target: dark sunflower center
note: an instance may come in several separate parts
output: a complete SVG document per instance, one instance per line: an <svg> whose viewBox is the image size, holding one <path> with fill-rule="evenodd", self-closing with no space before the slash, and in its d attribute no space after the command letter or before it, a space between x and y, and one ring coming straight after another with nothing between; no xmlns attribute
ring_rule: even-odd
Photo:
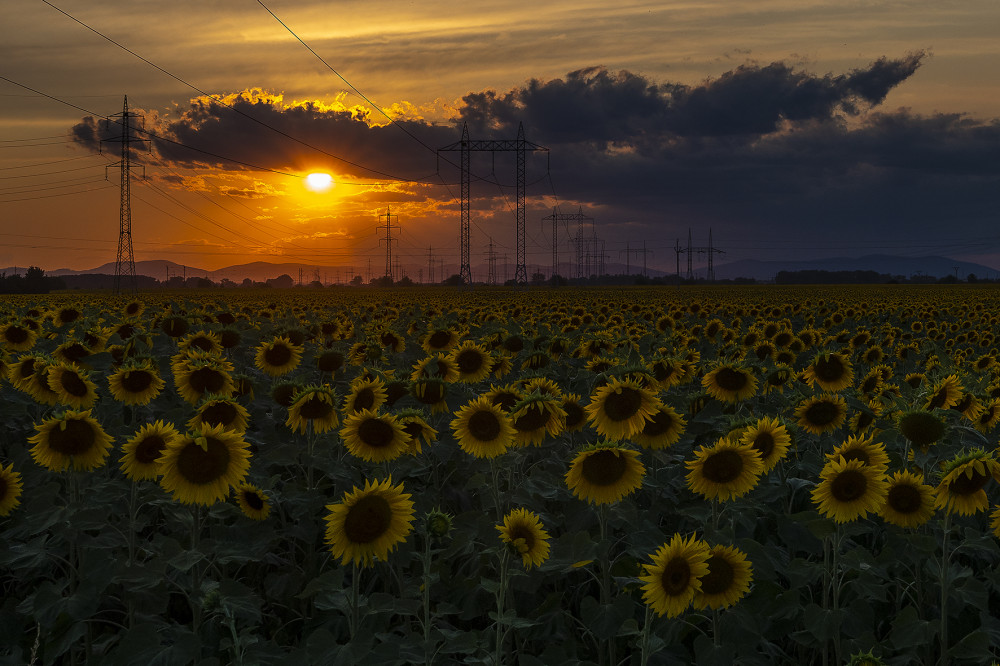
<svg viewBox="0 0 1000 666"><path fill-rule="evenodd" d="M17 367L17 375L23 380L31 377L34 373L34 368L35 362L33 358L29 358L19 363Z"/></svg>
<svg viewBox="0 0 1000 666"><path fill-rule="evenodd" d="M610 486L620 481L626 472L627 466L626 458L614 451L608 450L600 450L584 458L582 465L582 475L585 480L594 485L603 486Z"/></svg>
<svg viewBox="0 0 1000 666"><path fill-rule="evenodd" d="M366 544L376 540L389 530L392 518L392 509L388 501L379 495L367 495L359 500L348 510L344 525L345 534L351 543Z"/></svg>
<svg viewBox="0 0 1000 666"><path fill-rule="evenodd" d="M243 494L244 501L252 510L259 511L265 506L263 499L254 491L246 490Z"/></svg>
<svg viewBox="0 0 1000 666"><path fill-rule="evenodd" d="M641 434L651 437L654 437L662 435L668 432L674 424L674 419L667 411L659 410L651 419L646 421Z"/></svg>
<svg viewBox="0 0 1000 666"><path fill-rule="evenodd" d="M71 308L60 310L58 316L58 320L62 323L68 323L74 321L80 317L80 312Z"/></svg>
<svg viewBox="0 0 1000 666"><path fill-rule="evenodd" d="M896 485L890 489L887 499L888 505L896 512L902 514L910 514L915 513L921 509L922 503L922 497L918 489L910 485Z"/></svg>
<svg viewBox="0 0 1000 666"><path fill-rule="evenodd" d="M567 415L566 418L566 428L572 428L578 425L584 421L586 416L585 412L579 404L575 402L568 402L563 404L563 408Z"/></svg>
<svg viewBox="0 0 1000 666"><path fill-rule="evenodd" d="M414 385L414 392L419 401L425 404L432 405L442 400L444 396L444 386L440 384L427 382L428 383L419 383Z"/></svg>
<svg viewBox="0 0 1000 666"><path fill-rule="evenodd" d="M525 544L526 552L530 552L533 548L535 544L535 539L533 531L526 526L522 525L515 525L510 531L510 536L512 543L518 539L523 539Z"/></svg>
<svg viewBox="0 0 1000 666"><path fill-rule="evenodd" d="M809 406L804 415L807 421L814 426L825 426L835 422L840 413L838 407L835 403L827 401L818 401Z"/></svg>
<svg viewBox="0 0 1000 666"><path fill-rule="evenodd" d="M9 326L4 331L4 338L8 343L15 344L19 344L25 342L28 338L29 334L27 330L19 326Z"/></svg>
<svg viewBox="0 0 1000 666"><path fill-rule="evenodd" d="M77 342L68 346L62 350L62 356L71 362L77 362L90 355L89 350L83 345Z"/></svg>
<svg viewBox="0 0 1000 666"><path fill-rule="evenodd" d="M197 394L212 393L220 393L225 385L225 378L222 373L212 368L204 367L191 372L189 376L189 385Z"/></svg>
<svg viewBox="0 0 1000 666"><path fill-rule="evenodd" d="M483 355L475 349L467 349L458 354L456 359L459 371L464 374L471 374L480 370L483 365Z"/></svg>
<svg viewBox="0 0 1000 666"><path fill-rule="evenodd" d="M512 393L500 393L492 397L492 403L498 406L506 412L510 412L520 399L519 395Z"/></svg>
<svg viewBox="0 0 1000 666"><path fill-rule="evenodd" d="M817 378L826 382L831 382L839 380L844 376L846 368L837 356L830 356L828 357L821 357L814 363L814 372Z"/></svg>
<svg viewBox="0 0 1000 666"><path fill-rule="evenodd" d="M500 435L502 429L501 424L497 416L491 412L486 410L480 410L472 414L468 421L468 430L476 440L486 442L492 441Z"/></svg>
<svg viewBox="0 0 1000 666"><path fill-rule="evenodd" d="M372 408L375 402L375 392L370 388L366 387L357 392L353 404L354 411L360 411Z"/></svg>
<svg viewBox="0 0 1000 666"><path fill-rule="evenodd" d="M675 370L674 365L663 362L658 362L652 366L653 375L657 381L662 382L667 380L674 374Z"/></svg>
<svg viewBox="0 0 1000 666"><path fill-rule="evenodd" d="M971 478L964 473L958 475L949 485L949 492L954 495L969 495L977 493L986 483L990 477L974 470Z"/></svg>
<svg viewBox="0 0 1000 666"><path fill-rule="evenodd" d="M914 412L903 416L900 420L899 427L904 437L919 446L926 446L940 439L944 432L944 423L934 415L926 412Z"/></svg>
<svg viewBox="0 0 1000 666"><path fill-rule="evenodd" d="M941 389L934 395L929 404L927 408L938 408L942 406L946 401L949 393L947 387Z"/></svg>
<svg viewBox="0 0 1000 666"><path fill-rule="evenodd" d="M451 339L451 334L447 331L440 330L434 332L428 339L428 346L439 349L447 346Z"/></svg>
<svg viewBox="0 0 1000 666"><path fill-rule="evenodd" d="M879 376L869 376L863 381L861 388L862 393L869 393L873 391L877 388L879 380Z"/></svg>
<svg viewBox="0 0 1000 666"><path fill-rule="evenodd" d="M840 455L845 461L858 460L867 465L871 461L865 449L852 449L842 452Z"/></svg>
<svg viewBox="0 0 1000 666"><path fill-rule="evenodd" d="M388 446L393 442L395 431L391 425L380 419L376 418L370 418L363 421L358 427L358 434L360 439L368 446L378 448Z"/></svg>
<svg viewBox="0 0 1000 666"><path fill-rule="evenodd" d="M225 475L228 469L231 456L228 448L222 441L208 437L206 450L201 448L195 441L189 441L181 451L177 459L177 471L189 483L201 485L213 482Z"/></svg>
<svg viewBox="0 0 1000 666"><path fill-rule="evenodd" d="M121 384L125 391L131 393L141 393L150 387L153 381L153 377L151 373L145 370L131 370L124 373L122 377Z"/></svg>
<svg viewBox="0 0 1000 666"><path fill-rule="evenodd" d="M205 351L211 351L214 347L212 340L204 336L200 336L193 338L190 342L190 346Z"/></svg>
<svg viewBox="0 0 1000 666"><path fill-rule="evenodd" d="M146 437L137 444L134 451L134 456L139 463L146 465L152 464L155 460L159 458L165 447L165 442L161 436L153 434Z"/></svg>
<svg viewBox="0 0 1000 666"><path fill-rule="evenodd" d="M74 397L82 397L86 396L88 392L88 388L86 384L75 372L67 371L63 371L60 375L60 384L63 390L68 394Z"/></svg>
<svg viewBox="0 0 1000 666"><path fill-rule="evenodd" d="M740 476L744 466L743 458L739 453L731 449L724 449L708 456L704 461L702 467L702 473L705 479L713 483L722 484L732 482Z"/></svg>
<svg viewBox="0 0 1000 666"><path fill-rule="evenodd" d="M91 424L83 420L69 420L65 422L65 429L56 426L49 432L48 443L49 448L63 455L80 455L90 450L96 441L96 434Z"/></svg>
<svg viewBox="0 0 1000 666"><path fill-rule="evenodd" d="M767 432L759 432L756 436L751 444L752 448L756 450L765 461L770 454L774 451L775 442L771 433Z"/></svg>
<svg viewBox="0 0 1000 666"><path fill-rule="evenodd" d="M411 421L403 424L403 430L411 440L415 440L422 434L423 430L422 424L416 421Z"/></svg>
<svg viewBox="0 0 1000 666"><path fill-rule="evenodd" d="M849 469L838 474L831 484L831 495L839 502L850 502L861 498L866 492L868 483L867 478L863 472L853 469Z"/></svg>
<svg viewBox="0 0 1000 666"><path fill-rule="evenodd" d="M514 420L514 427L521 432L530 432L543 427L548 423L549 415L541 406L535 405L530 405L521 416Z"/></svg>
<svg viewBox="0 0 1000 666"><path fill-rule="evenodd" d="M718 594L726 592L733 583L735 576L735 571L729 562L725 558L718 555L711 555L707 562L709 569L708 573L701 578L702 592L706 594Z"/></svg>
<svg viewBox="0 0 1000 666"><path fill-rule="evenodd" d="M206 407L201 413L201 421L214 425L220 425L227 426L237 421L238 413L236 406L228 402L215 402Z"/></svg>
<svg viewBox="0 0 1000 666"><path fill-rule="evenodd" d="M283 344L275 344L265 351L263 355L264 360L270 367L283 367L291 361L293 355L291 349L287 346Z"/></svg>
<svg viewBox="0 0 1000 666"><path fill-rule="evenodd" d="M668 596L677 596L683 594L688 588L691 578L691 571L690 566L685 557L675 556L665 564L661 578L661 584L664 591Z"/></svg>
<svg viewBox="0 0 1000 666"><path fill-rule="evenodd" d="M9 486L6 479L0 476L0 502L6 500Z"/></svg>
<svg viewBox="0 0 1000 666"><path fill-rule="evenodd" d="M728 367L724 367L719 370L714 377L717 385L724 390L732 392L737 392L743 389L747 384L749 380L748 376L744 373Z"/></svg>
<svg viewBox="0 0 1000 666"><path fill-rule="evenodd" d="M630 387L622 386L616 391L609 393L604 402L603 410L608 419L616 422L626 420L630 418L636 414L642 405L642 395L640 391Z"/></svg>
<svg viewBox="0 0 1000 666"><path fill-rule="evenodd" d="M317 397L314 396L307 399L300 407L299 412L302 418L313 420L321 419L326 417L333 411L333 406L329 403Z"/></svg>
<svg viewBox="0 0 1000 666"><path fill-rule="evenodd" d="M317 365L322 372L334 372L342 366L344 359L343 355L338 352L331 351L321 354L317 359Z"/></svg>
<svg viewBox="0 0 1000 666"><path fill-rule="evenodd" d="M130 303L126 306L125 311L126 315L135 315L139 311L140 305L137 303Z"/></svg>

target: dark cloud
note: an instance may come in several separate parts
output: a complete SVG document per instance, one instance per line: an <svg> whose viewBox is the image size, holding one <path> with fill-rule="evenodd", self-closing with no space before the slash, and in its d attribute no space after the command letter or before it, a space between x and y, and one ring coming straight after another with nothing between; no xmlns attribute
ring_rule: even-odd
<svg viewBox="0 0 1000 666"><path fill-rule="evenodd" d="M955 114L921 115L879 108L890 92L916 73L926 56L918 53L899 58L883 58L846 73L813 74L784 63L746 64L696 86L657 82L635 73L587 67L549 81L535 79L505 92L486 90L466 94L454 123L437 125L420 120L399 121L403 127L373 125L363 113L312 104L288 105L261 91L248 91L232 98L233 110L213 101L198 100L153 123L157 133L177 143L156 141L154 150L177 165L235 166L208 153L259 166L282 169L314 167L325 159L332 169L370 179L384 172L409 179L435 174L435 149L457 141L462 123L467 121L473 139L513 139L522 121L528 139L551 149L551 181L529 188L529 197L550 194L586 208L608 234L619 239L683 236L688 226L714 226L717 239L742 237L785 238L814 234L898 238L958 229L989 234L1000 200L1000 123ZM473 168L480 176L494 170L502 183L512 185L514 168L511 155L473 156ZM475 181L472 196L497 199L480 208L509 209L494 185ZM96 122L87 119L73 130L79 142L93 146L99 135ZM427 188L404 195L389 191L378 196L385 203L436 195ZM530 157L528 181L539 181L544 174L542 158ZM455 166L442 162L442 176L452 182L458 178ZM324 150L364 167L330 160ZM455 187L436 191L441 198L458 195ZM307 148L287 137L298 137L316 148Z"/></svg>

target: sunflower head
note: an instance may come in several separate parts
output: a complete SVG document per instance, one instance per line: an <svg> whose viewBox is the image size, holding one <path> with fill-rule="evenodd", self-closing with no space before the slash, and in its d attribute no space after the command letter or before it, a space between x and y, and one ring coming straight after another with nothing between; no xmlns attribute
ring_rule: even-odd
<svg viewBox="0 0 1000 666"><path fill-rule="evenodd" d="M112 439L92 416L90 410L82 411L70 410L52 417L35 426L36 434L28 438L28 442L34 445L30 453L36 462L50 470L59 472L69 468L76 470L91 470L103 465L110 451Z"/></svg>
<svg viewBox="0 0 1000 666"><path fill-rule="evenodd" d="M848 460L838 457L827 462L821 472L821 481L812 492L812 500L821 514L839 523L848 522L864 517L868 512L878 512L884 505L888 489L888 484L884 477L884 468L871 467L856 459Z"/></svg>
<svg viewBox="0 0 1000 666"><path fill-rule="evenodd" d="M926 523L933 516L935 495L932 487L924 483L924 479L922 474L906 471L897 471L889 477L886 501L879 513L885 521L904 528L916 528Z"/></svg>
<svg viewBox="0 0 1000 666"><path fill-rule="evenodd" d="M600 441L583 449L575 456L565 477L566 484L575 496L592 504L607 504L619 501L641 487L646 468L639 459L638 451L624 447L616 443L605 441Z"/></svg>
<svg viewBox="0 0 1000 666"><path fill-rule="evenodd" d="M180 433L170 424L157 420L156 422L144 425L123 445L120 463L122 470L126 477L133 481L148 480L154 480L160 475L160 466L158 460L169 443L180 437Z"/></svg>
<svg viewBox="0 0 1000 666"><path fill-rule="evenodd" d="M0 517L7 517L20 503L20 497L22 490L22 482L21 475L13 469L13 462L5 466L0 466Z"/></svg>
<svg viewBox="0 0 1000 666"><path fill-rule="evenodd" d="M1000 465L992 454L979 447L959 454L945 464L939 484L935 490L936 496L934 506L947 512L962 515L969 515L988 509L988 499L984 488L991 479L1000 481Z"/></svg>
<svg viewBox="0 0 1000 666"><path fill-rule="evenodd" d="M825 394L807 399L799 404L794 413L799 426L811 433L818 435L838 429L845 422L847 409L846 402L842 396L835 394Z"/></svg>
<svg viewBox="0 0 1000 666"><path fill-rule="evenodd" d="M339 417L336 408L336 396L332 388L326 385L319 386L311 385L299 389L293 392L288 409L288 415L285 425L297 432L305 434L310 426L314 433L324 433L336 427L339 423Z"/></svg>
<svg viewBox="0 0 1000 666"><path fill-rule="evenodd" d="M539 515L521 508L512 511L504 517L502 524L496 526L502 542L506 544L517 554L522 558L522 562L525 568L529 569L534 566L540 566L549 556L549 533L543 528Z"/></svg>
<svg viewBox="0 0 1000 666"><path fill-rule="evenodd" d="M536 446L541 445L545 438L557 436L565 427L566 414L561 405L562 401L559 397L536 390L525 397L515 405L510 414L511 421L516 431L515 442L520 445L530 444Z"/></svg>
<svg viewBox="0 0 1000 666"><path fill-rule="evenodd" d="M340 435L350 453L369 462L382 462L396 459L406 451L410 440L396 416L391 414L384 414L371 410L364 410L346 416Z"/></svg>
<svg viewBox="0 0 1000 666"><path fill-rule="evenodd" d="M261 491L261 489L253 485L245 483L237 484L234 490L237 503L244 515L248 518L259 521L265 520L268 516L270 512L270 505L268 495Z"/></svg>
<svg viewBox="0 0 1000 666"><path fill-rule="evenodd" d="M257 348L255 359L255 364L257 368L269 376L276 377L287 374L296 368L301 361L302 347L293 343L288 337L276 337L270 341L260 344Z"/></svg>
<svg viewBox="0 0 1000 666"><path fill-rule="evenodd" d="M695 453L695 459L686 463L689 472L687 476L688 487L693 491L709 499L727 500L742 496L755 487L764 469L762 460L756 449L751 446L742 444L735 439L723 438L711 447L700 447Z"/></svg>
<svg viewBox="0 0 1000 666"><path fill-rule="evenodd" d="M250 455L247 444L239 434L226 430L222 426L202 424L198 429L176 438L167 444L158 460L161 474L160 484L177 501L188 504L210 505L225 499L231 487L242 483L248 471Z"/></svg>
<svg viewBox="0 0 1000 666"><path fill-rule="evenodd" d="M708 572L700 578L701 588L693 597L693 607L700 609L722 609L733 605L743 597L749 590L752 579L752 569L743 552L732 546L716 545L710 548L707 562Z"/></svg>
<svg viewBox="0 0 1000 666"><path fill-rule="evenodd" d="M458 410L450 425L461 449L471 455L481 458L493 458L503 454L513 443L516 432L510 417L497 405L492 402L485 396L480 396Z"/></svg>
<svg viewBox="0 0 1000 666"><path fill-rule="evenodd" d="M452 521L453 517L449 513L441 511L440 509L433 509L425 514L425 527L427 535L431 538L440 540L445 538L449 535L452 528Z"/></svg>
<svg viewBox="0 0 1000 666"><path fill-rule="evenodd" d="M329 512L326 518L327 525L325 539L333 555L344 564L351 562L364 567L372 566L376 560L385 560L398 544L404 541L412 530L413 512L413 503L401 484L393 486L391 478L380 482L366 481L364 488L356 487L345 495L341 503L326 506Z"/></svg>
<svg viewBox="0 0 1000 666"><path fill-rule="evenodd" d="M633 381L623 381L613 378L605 385L598 389L591 398L590 402L585 408L589 421L601 436L616 441L628 438L642 431L647 420L654 415L662 403L650 390Z"/></svg>
<svg viewBox="0 0 1000 666"><path fill-rule="evenodd" d="M674 534L670 541L662 545L651 557L651 563L643 565L644 574L639 578L643 583L643 601L659 616L675 617L681 614L691 603L695 596L702 588L701 579L709 573L708 562L710 551L708 545L693 535L686 539L679 534Z"/></svg>
<svg viewBox="0 0 1000 666"><path fill-rule="evenodd" d="M918 447L925 450L932 444L940 440L945 431L945 422L933 412L920 410L912 410L902 413L899 417L897 423L900 433L908 440Z"/></svg>

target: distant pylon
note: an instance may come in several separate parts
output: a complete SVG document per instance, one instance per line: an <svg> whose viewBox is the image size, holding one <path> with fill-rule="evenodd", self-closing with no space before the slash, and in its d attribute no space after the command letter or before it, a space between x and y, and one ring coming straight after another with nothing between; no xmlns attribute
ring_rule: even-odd
<svg viewBox="0 0 1000 666"><path fill-rule="evenodd" d="M397 240L392 237L392 228L398 228L398 225L392 225L392 219L398 217L391 214L389 207L387 207L386 214L379 216L380 224L379 229L384 231L384 238L380 238L379 242L385 242L386 246L386 253L385 276L392 279L393 274L392 253L391 249L393 241ZM380 225L384 216L385 222L384 226Z"/></svg>
<svg viewBox="0 0 1000 666"><path fill-rule="evenodd" d="M130 184L131 177L130 146L131 141L147 141L143 139L134 138L131 134L133 129L131 119L139 116L129 111L126 94L124 98L122 114L113 114L109 119L119 118L122 129L121 136L110 139L121 141L121 159L115 163L106 166L111 167L120 166L120 205L119 234L114 282L114 294L136 297L137 291L131 225Z"/></svg>

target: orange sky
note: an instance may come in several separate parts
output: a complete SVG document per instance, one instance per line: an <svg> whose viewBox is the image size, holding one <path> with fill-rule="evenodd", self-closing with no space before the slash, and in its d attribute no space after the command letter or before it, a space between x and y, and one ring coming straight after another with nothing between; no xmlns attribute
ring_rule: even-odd
<svg viewBox="0 0 1000 666"><path fill-rule="evenodd" d="M80 108L75 108L0 79L0 266L86 269L115 259L119 219L117 155L97 153L69 139L70 130L86 117L120 113L123 93L144 115L148 128L164 130L184 117L201 93L258 100L276 110L299 143L262 129L220 144L273 171L198 163L196 159L137 150L134 157L147 176L131 183L135 260L159 258L208 269L256 260L349 266L385 260L376 227L387 206L399 217L395 251L402 261L425 266L428 248L452 265L458 260L457 174L447 163L440 171L432 149L458 139L456 120L470 92L518 90L533 78L545 83L590 66L634 73L652 84L696 86L746 66L779 62L817 77L844 75L880 59L924 52L919 71L894 85L876 109L842 118L845 123L867 123L871 113L906 110L924 119L940 112L987 122L996 116L1000 90L1000 46L991 27L1000 24L1000 5L992 0L958 3L764 0L737 6L725 0L682 2L421 3L272 1L266 5L326 61L328 68L258 4L176 2L24 1L4 9L0 30L0 75ZM623 260L623 249L645 242L652 251L649 264L673 270L675 238L685 239L692 220L703 244L710 224L729 259L840 251L849 254L931 251L943 245L939 239L893 248L874 236L789 238L783 233L762 244L760 228L734 218L740 208L701 208L696 201L668 209L658 200L632 205L574 189L575 174L562 163L569 153L552 148L553 179L546 181L546 158L529 154L528 264L549 265L551 230L541 220L557 204L573 212L581 206L598 221L610 260ZM513 188L476 183L472 264L484 263L489 240L514 261ZM514 181L511 155L476 156L474 170L510 186ZM394 119L412 122L429 144L421 147L351 90L337 72ZM324 194L307 191L302 178L313 170L332 173L338 185ZM316 127L332 127L336 113L352 118L356 138L315 135ZM983 258L1000 249L978 248L971 235L950 247L951 253ZM603 149L619 158L637 150L633 144L610 142ZM562 229L560 253L569 261L575 229ZM310 121L321 118L326 125L296 124L296 113L307 107ZM395 180L346 164L332 155L402 178ZM134 51L115 46L66 14ZM528 126L529 141L541 132Z"/></svg>

